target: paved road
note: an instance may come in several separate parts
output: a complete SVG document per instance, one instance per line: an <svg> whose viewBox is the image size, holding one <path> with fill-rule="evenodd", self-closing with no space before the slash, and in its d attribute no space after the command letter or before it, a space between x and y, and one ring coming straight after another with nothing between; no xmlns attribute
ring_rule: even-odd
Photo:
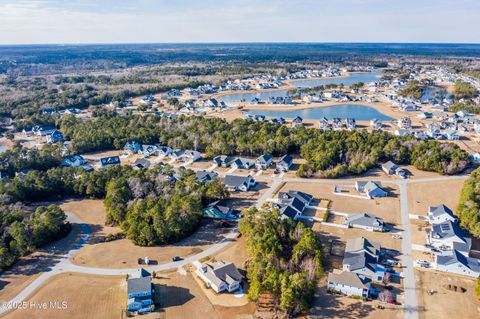
<svg viewBox="0 0 480 319"><path fill-rule="evenodd" d="M404 269L405 295L405 319L418 319L418 309L416 295L415 279L413 270L412 249L410 234L410 227L408 207L407 187L407 183L432 182L451 180L465 179L469 176L449 176L451 177L428 178L412 180L386 180L381 182L385 184L395 184L400 186L400 204L402 228L404 228L402 244L402 263L406 268ZM69 213L69 222L79 224L81 229L81 235L78 241L74 244L69 252L61 256L59 262L48 271L43 273L9 302L12 303L19 303L27 299L32 293L53 276L65 272L75 272L96 275L103 275L120 276L128 274L137 269L133 268L117 269L87 267L75 265L70 262L70 258L86 243L90 234L90 227L74 215ZM238 230L235 229L219 242L213 245L201 253L194 255L177 262L173 262L147 267L148 271L161 271L179 267L215 253L226 247L238 234ZM259 208L269 199L281 182L292 182L334 184L342 183L342 180L322 179L284 178L267 176L257 176L256 181L273 181L272 186L262 195L257 204ZM0 305L0 315L9 309L4 305Z"/></svg>
<svg viewBox="0 0 480 319"><path fill-rule="evenodd" d="M400 190L400 206L401 220L403 232L402 237L402 264L404 268L403 272L404 276L404 294L405 298L404 303L404 319L419 319L416 290L416 285L414 273L412 254L412 246L410 230L410 224L408 208L407 181L399 182Z"/></svg>

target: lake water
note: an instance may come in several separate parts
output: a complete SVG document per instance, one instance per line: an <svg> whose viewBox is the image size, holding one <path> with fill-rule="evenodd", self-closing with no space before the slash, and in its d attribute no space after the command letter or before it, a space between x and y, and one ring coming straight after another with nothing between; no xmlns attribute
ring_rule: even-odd
<svg viewBox="0 0 480 319"><path fill-rule="evenodd" d="M375 118L384 121L394 120L386 115L369 106L352 104L343 104L334 106L316 108L293 110L284 111L272 110L271 111L265 110L249 110L247 113L255 115L263 115L271 117L295 118L297 115L305 119L310 119L317 120L323 117L328 119L337 118L345 119L346 118L353 118L358 121L368 121Z"/></svg>
<svg viewBox="0 0 480 319"><path fill-rule="evenodd" d="M382 70L376 70L372 72L362 73L354 73L347 77L337 78L325 78L305 80L301 80L292 82L293 85L297 87L312 87L330 84L335 84L339 85L342 84L346 86L349 86L355 83L362 82L366 84L372 82L379 80L378 76L382 74Z"/></svg>
<svg viewBox="0 0 480 319"><path fill-rule="evenodd" d="M336 78L325 78L305 80L301 80L290 82L295 86L301 88L312 87L330 84L340 84L342 83L347 86L360 82L369 83L378 80L378 76L383 72L379 70L367 73L353 73L350 77ZM283 97L287 96L287 89L281 89L283 90L268 91L257 93L243 93L228 95L220 97L220 100L226 102L232 102L245 100L249 102L256 98L263 101L267 100L271 97L275 98L278 97Z"/></svg>

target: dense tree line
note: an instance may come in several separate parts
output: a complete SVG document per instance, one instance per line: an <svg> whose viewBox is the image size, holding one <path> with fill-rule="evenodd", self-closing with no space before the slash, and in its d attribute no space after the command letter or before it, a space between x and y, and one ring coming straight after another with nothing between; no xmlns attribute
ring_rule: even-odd
<svg viewBox="0 0 480 319"><path fill-rule="evenodd" d="M468 154L452 143L442 143L435 141L419 141L412 137L398 137L385 132L349 131L324 131L304 128L289 128L284 125L256 122L249 120L236 120L230 123L220 119L181 116L177 119L167 119L156 116L128 116L124 117L102 118L92 121L83 121L76 119L65 119L61 125L62 130L67 138L71 139L74 152L80 152L122 148L128 140L137 140L144 144L160 143L174 148L185 149L192 149L205 152L210 158L220 154L229 155L258 156L264 153L271 153L278 156L288 153L299 153L307 160L307 164L300 166L299 176L309 177L316 173L325 177L336 177L351 174L360 174L372 168L380 162L392 160L401 164L411 164L423 170L433 171L443 174L455 174L464 170L468 163Z"/></svg>
<svg viewBox="0 0 480 319"><path fill-rule="evenodd" d="M476 169L464 183L461 195L459 204L457 210L457 215L460 221L460 225L474 236L478 238L480 235L480 169Z"/></svg>
<svg viewBox="0 0 480 319"><path fill-rule="evenodd" d="M399 95L407 97L413 97L417 99L421 98L423 94L423 89L418 82L419 81L412 80L407 83L407 87L399 91Z"/></svg>
<svg viewBox="0 0 480 319"><path fill-rule="evenodd" d="M105 204L107 211L106 222L112 225L120 225L130 239L137 245L148 246L174 242L186 237L196 230L201 219L203 204L228 197L228 193L223 184L216 180L200 185L196 183L194 171L186 171L182 174L181 181L173 182L166 175L150 170L139 176L127 178L123 177L111 180L107 185Z"/></svg>
<svg viewBox="0 0 480 319"><path fill-rule="evenodd" d="M19 145L15 145L14 147L0 154L0 171L12 176L17 172L28 170L46 170L60 165L62 156L60 148L56 145L45 145L41 149L33 148L24 148Z"/></svg>
<svg viewBox="0 0 480 319"><path fill-rule="evenodd" d="M25 213L26 209L22 204L4 204L0 205L0 272L10 266L20 257L33 251L37 248L56 240L66 235L70 230L70 224L65 222L66 216L59 206L54 205L38 207L32 214Z"/></svg>
<svg viewBox="0 0 480 319"><path fill-rule="evenodd" d="M176 241L191 234L197 227L202 215L202 207L210 202L228 197L229 195L223 184L216 180L206 184L196 185L194 172L190 170L178 170L174 172L170 166L163 167L157 166L148 170L134 170L128 166L120 166L89 172L76 168L55 168L44 171L36 170L30 172L24 176L18 176L10 180L3 181L0 185L0 192L4 195L3 200L12 203L19 201L30 202L52 199L59 199L69 196L75 196L97 198L105 198L105 204L107 211L107 223L113 225L120 225L126 232L128 238L138 245L152 245ZM182 181L172 181L172 176Z"/></svg>
<svg viewBox="0 0 480 319"><path fill-rule="evenodd" d="M19 124L22 125L21 119L25 118L30 119L32 115L37 116L46 108L53 109L58 111L70 108L86 108L92 105L96 105L107 104L113 101L117 101L121 102L132 97L163 92L173 89L182 89L190 86L194 87L203 84L203 82L194 81L173 85L152 85L140 87L132 89L123 89L115 91L109 91L101 90L91 84L86 84L81 86L44 89L35 90L32 94L17 98L3 100L0 109L1 115L14 117Z"/></svg>
<svg viewBox="0 0 480 319"><path fill-rule="evenodd" d="M478 96L478 92L476 88L465 82L461 81L456 81L454 87L454 94L455 98L460 99L465 99L473 98L477 96Z"/></svg>
<svg viewBox="0 0 480 319"><path fill-rule="evenodd" d="M466 102L460 103L462 102L457 102L449 106L449 111L454 112L463 111L461 110L466 111L471 114L480 114L480 107L476 105L472 102Z"/></svg>
<svg viewBox="0 0 480 319"><path fill-rule="evenodd" d="M290 315L294 315L307 311L314 295L316 282L323 272L321 250L321 243L312 230L301 223L296 223L289 219L282 219L276 209L271 212L262 212L253 207L242 212L243 216L240 222L240 231L247 239L247 252L250 257L247 266L247 277L249 284L249 290L248 295L251 300L257 301L262 294L267 293L274 296L278 309Z"/></svg>

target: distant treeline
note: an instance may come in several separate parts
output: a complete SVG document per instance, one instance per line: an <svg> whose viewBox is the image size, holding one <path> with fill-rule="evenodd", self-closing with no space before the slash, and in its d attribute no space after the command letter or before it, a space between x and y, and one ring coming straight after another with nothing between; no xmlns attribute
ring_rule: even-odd
<svg viewBox="0 0 480 319"><path fill-rule="evenodd" d="M468 154L453 143L442 143L435 141L421 141L411 137L398 137L385 132L349 131L325 131L305 128L289 128L280 124L264 123L238 119L230 123L220 119L181 116L177 119L168 119L151 115L147 116L124 116L101 118L88 121L71 118L64 119L60 126L67 139L71 140L73 151L79 153L111 149L121 149L129 140L137 140L144 144L160 143L174 148L199 150L206 153L209 158L220 154L231 155L258 156L265 153L271 153L277 156L289 153L299 154L308 161L299 167L299 175L306 177L316 174L325 177L335 177L363 173L384 161L392 160L400 164L411 164L422 170L433 171L443 174L456 174L462 172L468 164Z"/></svg>
<svg viewBox="0 0 480 319"><path fill-rule="evenodd" d="M464 183L459 203L456 214L459 217L461 226L468 231L475 237L480 238L480 169L476 169Z"/></svg>
<svg viewBox="0 0 480 319"><path fill-rule="evenodd" d="M26 97L15 99L6 99L0 106L0 115L15 117L17 122L16 129L23 129L26 123L33 123L32 117L36 119L41 114L43 109L53 109L57 111L72 108L86 108L92 105L97 105L106 104L115 101L123 102L127 99L132 97L159 93L168 91L172 89L182 89L188 87L195 87L205 83L194 81L176 85L159 85L149 86L133 89L125 89L114 93L108 92L103 92L91 85L86 85L76 88L68 88L61 91L57 89L41 90L32 95Z"/></svg>

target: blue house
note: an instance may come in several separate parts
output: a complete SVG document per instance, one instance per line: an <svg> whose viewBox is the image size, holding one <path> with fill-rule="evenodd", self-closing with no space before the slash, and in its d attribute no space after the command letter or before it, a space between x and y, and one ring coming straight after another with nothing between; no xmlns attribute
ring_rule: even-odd
<svg viewBox="0 0 480 319"><path fill-rule="evenodd" d="M62 166L69 167L80 167L86 164L87 162L84 157L83 157L80 155L71 155L65 157L62 162Z"/></svg>
<svg viewBox="0 0 480 319"><path fill-rule="evenodd" d="M231 220L238 220L238 216L237 215L233 213L233 211L230 207L222 205L219 200L208 205L203 211L203 216L206 217L218 219Z"/></svg>
<svg viewBox="0 0 480 319"><path fill-rule="evenodd" d="M121 161L119 157L120 156L114 156L112 157L105 157L100 159L101 168L104 168L110 166L119 166L121 165Z"/></svg>
<svg viewBox="0 0 480 319"><path fill-rule="evenodd" d="M49 144L53 144L58 142L62 142L64 141L64 137L62 133L60 131L56 130L50 134L46 136L47 142Z"/></svg>
<svg viewBox="0 0 480 319"><path fill-rule="evenodd" d="M124 149L127 152L132 154L136 154L142 151L142 146L139 142L135 141L130 141L125 144Z"/></svg>
<svg viewBox="0 0 480 319"><path fill-rule="evenodd" d="M127 283L127 292L128 296L127 309L129 311L140 313L147 313L151 312L151 305L153 304L152 297L152 292L153 292L151 280L151 274L143 268L130 276Z"/></svg>

